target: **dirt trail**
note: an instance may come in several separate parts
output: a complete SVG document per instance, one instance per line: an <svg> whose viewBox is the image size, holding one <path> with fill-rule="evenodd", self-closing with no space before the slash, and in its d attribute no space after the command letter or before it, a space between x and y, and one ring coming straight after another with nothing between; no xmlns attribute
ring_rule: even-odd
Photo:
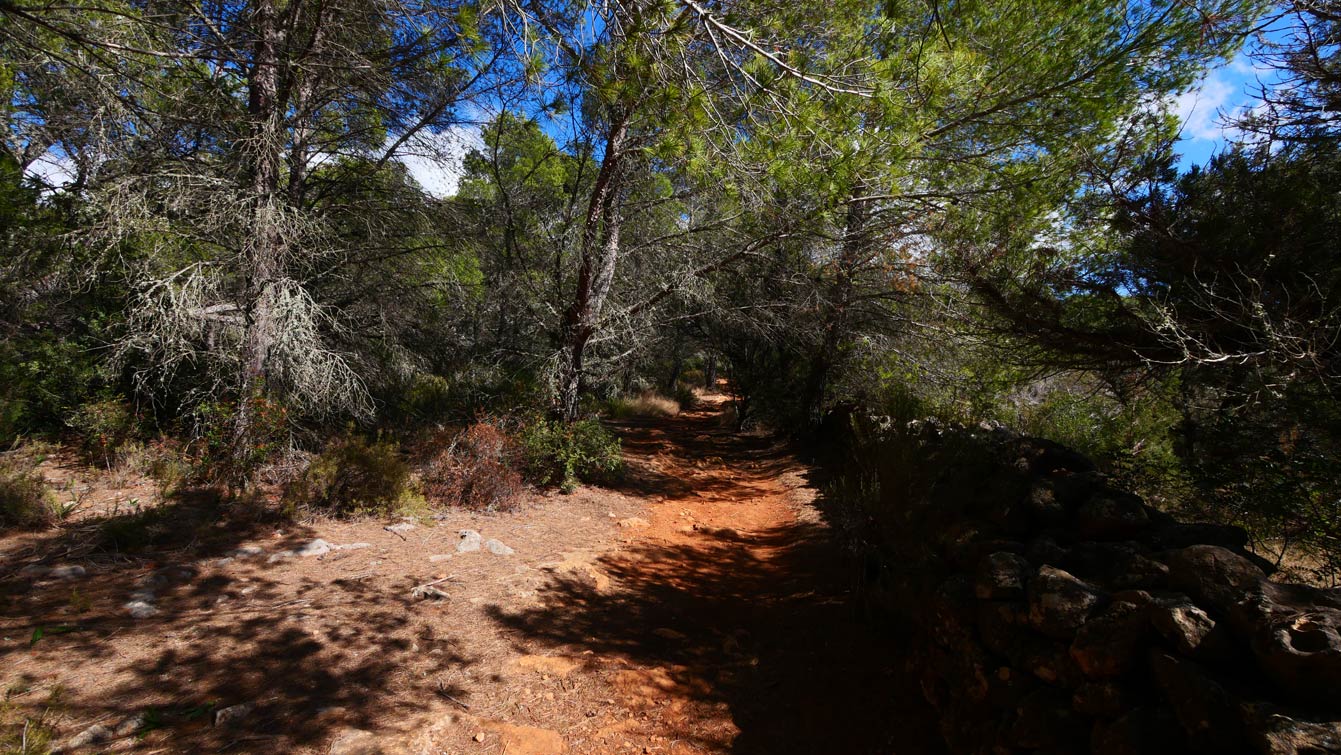
<svg viewBox="0 0 1341 755"><path fill-rule="evenodd" d="M652 499L645 527L634 526L620 548L599 560L612 585L596 592L580 580L557 580L544 588L542 608L498 618L527 636L555 649L594 651L606 666L627 666L612 677L629 719L570 746L575 752L763 753L935 753L932 720L904 671L896 645L857 620L848 597L853 580L819 516L805 468L774 440L733 434L720 422L720 398L671 420L631 422L619 426L637 490Z"/></svg>
<svg viewBox="0 0 1341 755"><path fill-rule="evenodd" d="M11 702L32 714L48 707L62 740L98 724L117 733L88 751L524 755L846 753L934 754L933 720L904 669L897 642L857 619L850 603L853 579L818 512L805 468L776 441L731 433L720 420L721 398L709 397L702 408L671 419L619 422L630 471L620 489L583 488L571 496L549 495L505 516L451 512L399 534L382 529L385 522L268 523L184 502L162 503L172 540L147 557L85 553L86 530L0 538L0 679ZM368 545L311 558L231 557L240 547L274 555L314 539ZM456 553L457 532L467 527L506 541L516 554ZM146 585L158 583L154 616L127 617L125 600ZM34 565L80 564L88 573L74 582L33 576ZM409 587L439 579L447 600L414 600ZM238 703L250 707L230 725L211 725L214 712ZM73 627L73 631L30 641L35 628Z"/></svg>

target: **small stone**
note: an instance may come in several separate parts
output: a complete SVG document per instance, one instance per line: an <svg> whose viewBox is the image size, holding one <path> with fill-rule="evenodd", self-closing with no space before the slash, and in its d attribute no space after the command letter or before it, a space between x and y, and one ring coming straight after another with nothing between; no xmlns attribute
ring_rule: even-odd
<svg viewBox="0 0 1341 755"><path fill-rule="evenodd" d="M134 734L146 725L148 718L143 712L124 719L117 724L114 731L117 737L125 737Z"/></svg>
<svg viewBox="0 0 1341 755"><path fill-rule="evenodd" d="M39 579L45 577L52 571L52 567L39 564L31 564L24 567L19 571L19 575L34 579Z"/></svg>
<svg viewBox="0 0 1341 755"><path fill-rule="evenodd" d="M482 542L482 537L478 531L467 529L459 531L460 538L456 549L458 553L472 552L480 550Z"/></svg>
<svg viewBox="0 0 1341 755"><path fill-rule="evenodd" d="M283 550L285 551L280 551L273 554L267 559L267 563L276 563L276 562L292 558L296 555L296 552L292 550Z"/></svg>
<svg viewBox="0 0 1341 755"><path fill-rule="evenodd" d="M214 717L214 724L216 727L233 725L250 715L254 709L254 704L250 703L242 703L223 708L216 711Z"/></svg>
<svg viewBox="0 0 1341 755"><path fill-rule="evenodd" d="M49 571L48 576L55 579L70 580L85 578L87 572L83 566L77 565L66 565L53 568Z"/></svg>
<svg viewBox="0 0 1341 755"><path fill-rule="evenodd" d="M1140 499L1132 495L1098 495L1081 506L1076 515L1076 528L1083 537L1101 539L1122 539L1138 533L1150 525L1150 519Z"/></svg>
<svg viewBox="0 0 1341 755"><path fill-rule="evenodd" d="M95 724L78 733L66 742L63 749L71 750L83 748L109 741L115 736L114 731L105 725Z"/></svg>
<svg viewBox="0 0 1341 755"><path fill-rule="evenodd" d="M294 551L295 554L302 557L312 557L325 555L332 550L332 545L323 539L317 538L302 546Z"/></svg>
<svg viewBox="0 0 1341 755"><path fill-rule="evenodd" d="M1070 640L1103 600L1105 596L1101 590L1063 570L1043 565L1028 585L1029 618L1032 626L1044 634L1057 639Z"/></svg>
<svg viewBox="0 0 1341 755"><path fill-rule="evenodd" d="M137 619L145 619L156 615L160 612L156 607L144 600L132 600L124 605L131 617Z"/></svg>
<svg viewBox="0 0 1341 755"><path fill-rule="evenodd" d="M473 738L474 742L480 743L484 742L486 737L485 733L481 731L476 734Z"/></svg>
<svg viewBox="0 0 1341 755"><path fill-rule="evenodd" d="M435 586L430 585L418 586L412 590L412 597L423 600L425 599L444 600L450 599L450 594Z"/></svg>
<svg viewBox="0 0 1341 755"><path fill-rule="evenodd" d="M645 519L641 517L629 517L627 518L621 519L616 523L622 528L645 528L650 526L650 523Z"/></svg>
<svg viewBox="0 0 1341 755"><path fill-rule="evenodd" d="M1198 604L1226 612L1240 600L1247 591L1266 579L1265 573L1248 559L1225 548L1208 545L1197 545L1173 551L1167 557L1170 585L1188 594Z"/></svg>
<svg viewBox="0 0 1341 755"><path fill-rule="evenodd" d="M1029 562L1018 554L1006 552L998 552L987 555L980 563L974 585L976 598L987 600L1012 600L1024 598L1025 584L1031 570Z"/></svg>
<svg viewBox="0 0 1341 755"><path fill-rule="evenodd" d="M384 527L385 530L393 533L402 534L416 529L416 525L410 522L402 522Z"/></svg>
<svg viewBox="0 0 1341 755"><path fill-rule="evenodd" d="M333 740L328 751L330 755L382 755L383 751L378 738L374 733L365 730L355 729L346 729Z"/></svg>
<svg viewBox="0 0 1341 755"><path fill-rule="evenodd" d="M510 555L515 553L514 549L508 546L496 539L490 539L483 542L483 548L495 555Z"/></svg>
<svg viewBox="0 0 1341 755"><path fill-rule="evenodd" d="M1245 706L1250 739L1255 751L1267 755L1316 755L1341 752L1341 723L1327 718L1317 719L1263 704L1250 704Z"/></svg>
<svg viewBox="0 0 1341 755"><path fill-rule="evenodd" d="M215 560L210 564L215 567L219 568L227 566L235 561L235 557L224 557Z"/></svg>
<svg viewBox="0 0 1341 755"><path fill-rule="evenodd" d="M258 546L242 546L230 552L230 555L236 558L249 558L258 557L264 554L264 549Z"/></svg>
<svg viewBox="0 0 1341 755"><path fill-rule="evenodd" d="M1197 651L1215 628L1216 622L1203 610L1181 595L1177 597L1155 601L1150 608L1151 621L1159 633L1184 655L1191 655Z"/></svg>
<svg viewBox="0 0 1341 755"><path fill-rule="evenodd" d="M371 543L361 542L354 543L337 545L332 545L330 549L338 551L345 551L366 549L371 547Z"/></svg>
<svg viewBox="0 0 1341 755"><path fill-rule="evenodd" d="M1162 653L1152 653L1151 660L1153 676L1197 752L1234 752L1240 747L1246 735L1239 712L1239 701L1218 682L1209 676L1193 662Z"/></svg>
<svg viewBox="0 0 1341 755"><path fill-rule="evenodd" d="M1132 668L1150 633L1147 609L1134 603L1115 602L1088 621L1080 628L1070 648L1070 654L1085 675L1092 678L1108 678L1123 675Z"/></svg>

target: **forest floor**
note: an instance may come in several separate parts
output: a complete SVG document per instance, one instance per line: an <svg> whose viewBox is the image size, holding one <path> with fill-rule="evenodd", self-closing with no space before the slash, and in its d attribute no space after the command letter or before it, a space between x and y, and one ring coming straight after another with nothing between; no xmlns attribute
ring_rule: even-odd
<svg viewBox="0 0 1341 755"><path fill-rule="evenodd" d="M533 495L514 513L484 515L452 510L414 522L332 521L293 524L201 498L154 502L150 483L130 479L89 491L87 509L60 529L0 538L0 683L5 687L2 714L15 738L27 718L32 741L47 733L68 751L167 753L467 753L521 755L608 753L933 753L935 720L921 700L891 634L859 619L852 600L855 579L821 514L811 472L774 439L727 430L720 398L708 396L700 408L673 418L618 422L629 473L616 489L585 487L570 495ZM145 525L132 497L161 530L153 552L128 557L98 546L94 535L119 517ZM514 552L457 551L465 528L502 542ZM89 471L58 455L43 471L76 479ZM437 594L416 598L413 588L430 583Z"/></svg>

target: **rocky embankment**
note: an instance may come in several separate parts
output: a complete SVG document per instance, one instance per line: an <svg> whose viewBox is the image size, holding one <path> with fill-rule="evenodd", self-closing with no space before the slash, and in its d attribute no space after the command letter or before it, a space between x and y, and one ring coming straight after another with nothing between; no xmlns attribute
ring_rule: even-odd
<svg viewBox="0 0 1341 755"><path fill-rule="evenodd" d="M919 422L905 428L851 415L828 425L830 447L849 459L863 455L854 472L879 479L880 495L859 516L878 543L881 566L872 594L912 629L912 666L929 701L938 709L945 743L955 753L1084 752L1106 755L1165 753L1341 753L1341 591L1272 582L1270 565L1245 549L1247 536L1238 528L1180 522L1110 484L1087 459L1061 446L996 430L949 428Z"/></svg>

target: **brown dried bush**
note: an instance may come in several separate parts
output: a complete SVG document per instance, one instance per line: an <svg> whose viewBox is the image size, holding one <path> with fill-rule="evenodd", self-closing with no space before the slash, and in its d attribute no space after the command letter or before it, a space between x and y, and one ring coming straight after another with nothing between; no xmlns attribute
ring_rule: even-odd
<svg viewBox="0 0 1341 755"><path fill-rule="evenodd" d="M493 511L510 510L516 507L523 491L523 481L511 462L514 455L514 443L508 433L494 421L479 421L457 433L446 446L432 455L422 473L423 490L428 499L473 510Z"/></svg>

